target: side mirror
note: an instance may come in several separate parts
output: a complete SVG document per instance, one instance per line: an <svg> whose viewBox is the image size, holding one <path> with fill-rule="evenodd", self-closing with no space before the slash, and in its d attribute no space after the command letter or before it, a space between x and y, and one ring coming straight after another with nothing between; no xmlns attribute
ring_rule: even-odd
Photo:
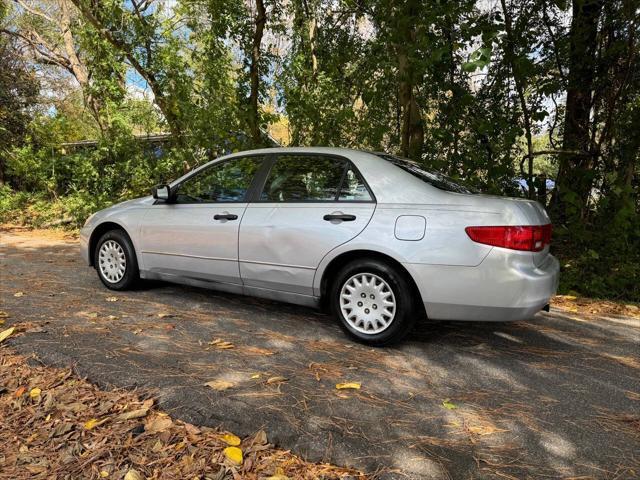
<svg viewBox="0 0 640 480"><path fill-rule="evenodd" d="M152 195L154 199L158 200L169 201L171 192L169 185L164 184L153 187L152 191Z"/></svg>

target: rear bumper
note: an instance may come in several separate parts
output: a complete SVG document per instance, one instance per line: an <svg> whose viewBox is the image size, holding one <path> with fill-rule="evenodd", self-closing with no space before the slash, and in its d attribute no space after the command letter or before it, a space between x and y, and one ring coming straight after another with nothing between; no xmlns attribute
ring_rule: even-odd
<svg viewBox="0 0 640 480"><path fill-rule="evenodd" d="M476 267L404 264L418 285L428 318L436 320L493 321L514 321L528 319L547 305L557 289L559 277L559 263L555 257L548 255L542 264L534 266L532 254L494 248L480 265Z"/></svg>

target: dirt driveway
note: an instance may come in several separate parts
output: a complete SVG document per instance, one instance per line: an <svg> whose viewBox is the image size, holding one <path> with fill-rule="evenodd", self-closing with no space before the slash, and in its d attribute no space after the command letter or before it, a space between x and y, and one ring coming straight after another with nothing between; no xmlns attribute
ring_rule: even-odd
<svg viewBox="0 0 640 480"><path fill-rule="evenodd" d="M330 317L308 309L168 284L149 284L136 291L116 294L103 288L94 271L81 262L77 242L54 234L13 229L2 232L0 308L8 314L7 325L17 325L23 333L8 341L24 354L34 353L43 363L58 366L74 365L79 374L104 387L144 388L156 392L161 407L181 419L198 425L221 425L239 435L248 435L264 427L273 442L310 460L352 466L386 478L639 478L640 466L640 320L622 316L586 316L554 309L527 322L500 324L422 322L410 339L397 348L371 349L348 341ZM360 382L361 389L336 390L341 382Z"/></svg>

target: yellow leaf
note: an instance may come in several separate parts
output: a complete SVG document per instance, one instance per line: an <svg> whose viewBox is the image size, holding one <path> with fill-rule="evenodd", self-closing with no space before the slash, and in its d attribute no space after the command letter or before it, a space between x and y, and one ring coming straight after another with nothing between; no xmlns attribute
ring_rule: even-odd
<svg viewBox="0 0 640 480"><path fill-rule="evenodd" d="M336 384L336 389L359 389L361 388L361 384L357 382L349 382L345 383L340 383Z"/></svg>
<svg viewBox="0 0 640 480"><path fill-rule="evenodd" d="M39 388L34 388L30 390L29 395L30 397L34 399L39 397L41 394L41 389Z"/></svg>
<svg viewBox="0 0 640 480"><path fill-rule="evenodd" d="M241 444L241 439L235 435L231 433L227 433L227 434L222 435L221 439L226 443L231 446L237 446Z"/></svg>
<svg viewBox="0 0 640 480"><path fill-rule="evenodd" d="M118 298L116 297L107 297L105 300L108 302L114 302L118 301Z"/></svg>
<svg viewBox="0 0 640 480"><path fill-rule="evenodd" d="M14 297L21 297L25 295L25 293L20 291L21 292L18 292L14 293Z"/></svg>
<svg viewBox="0 0 640 480"><path fill-rule="evenodd" d="M234 446L230 446L225 448L223 452L227 458L237 465L241 465L243 462L243 454L240 448Z"/></svg>
<svg viewBox="0 0 640 480"><path fill-rule="evenodd" d="M14 333L15 327L11 327L1 332L0 333L0 343Z"/></svg>
<svg viewBox="0 0 640 480"><path fill-rule="evenodd" d="M8 314L4 311L0 311L0 318L8 318L9 316L9 314ZM631 305L627 305L627 307L631 307Z"/></svg>
<svg viewBox="0 0 640 480"><path fill-rule="evenodd" d="M285 377L279 376L273 376L275 377L270 377L266 382L266 384L271 384L285 382L289 380Z"/></svg>
<svg viewBox="0 0 640 480"><path fill-rule="evenodd" d="M234 383L222 380L214 380L209 382L205 383L206 386L208 386L213 389L219 391L223 391L228 389L234 386Z"/></svg>
<svg viewBox="0 0 640 480"><path fill-rule="evenodd" d="M144 480L143 476L140 473L133 469L130 469L126 474L124 478L124 480Z"/></svg>
<svg viewBox="0 0 640 480"><path fill-rule="evenodd" d="M5 321L4 319L0 319L0 326L3 325L4 325Z"/></svg>
<svg viewBox="0 0 640 480"><path fill-rule="evenodd" d="M250 377L252 379L257 379L261 377L261 374L257 373L259 374L255 374Z"/></svg>
<svg viewBox="0 0 640 480"><path fill-rule="evenodd" d="M99 474L101 478L107 478L109 476L109 472L108 472L104 470L101 470Z"/></svg>
<svg viewBox="0 0 640 480"><path fill-rule="evenodd" d="M97 418L93 418L84 423L84 427L86 430L90 430L105 423L108 419L109 418L105 418L101 420L95 419Z"/></svg>

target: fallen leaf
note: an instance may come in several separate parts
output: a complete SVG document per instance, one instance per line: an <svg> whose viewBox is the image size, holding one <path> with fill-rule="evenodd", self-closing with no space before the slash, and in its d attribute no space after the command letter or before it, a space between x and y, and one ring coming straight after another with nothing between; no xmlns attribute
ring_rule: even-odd
<svg viewBox="0 0 640 480"><path fill-rule="evenodd" d="M207 343L210 345L215 346L215 348L222 349L230 349L235 347L233 343L232 342L224 341L219 338L217 338Z"/></svg>
<svg viewBox="0 0 640 480"><path fill-rule="evenodd" d="M65 422L58 425L53 431L50 435L50 437L55 437L63 435L67 433L73 429L73 424L69 422Z"/></svg>
<svg viewBox="0 0 640 480"><path fill-rule="evenodd" d="M143 476L138 472L134 469L130 469L126 474L124 478L124 480L144 480Z"/></svg>
<svg viewBox="0 0 640 480"><path fill-rule="evenodd" d="M8 314L4 311L0 311L0 318L8 318L9 316L9 314Z"/></svg>
<svg viewBox="0 0 640 480"><path fill-rule="evenodd" d="M252 376L249 378L253 379L257 379L261 377L261 374L257 373L259 374L250 375Z"/></svg>
<svg viewBox="0 0 640 480"><path fill-rule="evenodd" d="M84 427L86 430L90 430L94 428L103 424L108 421L108 417L101 420L95 419L97 418L93 418L84 423Z"/></svg>
<svg viewBox="0 0 640 480"><path fill-rule="evenodd" d="M29 393L29 396L33 399L40 397L41 393L41 389L36 387L36 388L31 389Z"/></svg>
<svg viewBox="0 0 640 480"><path fill-rule="evenodd" d="M264 430L260 430L255 434L254 439L254 444L262 445L266 445L268 442L267 434Z"/></svg>
<svg viewBox="0 0 640 480"><path fill-rule="evenodd" d="M139 409L123 413L117 416L115 420L118 421L126 421L132 419L140 418L146 416L148 413L148 408L143 408Z"/></svg>
<svg viewBox="0 0 640 480"><path fill-rule="evenodd" d="M11 335L12 335L15 329L15 327L11 327L1 332L0 333L0 343L6 339Z"/></svg>
<svg viewBox="0 0 640 480"><path fill-rule="evenodd" d="M285 377L279 376L275 376L268 379L267 378L266 384L270 385L271 384L280 383L288 381L289 380Z"/></svg>
<svg viewBox="0 0 640 480"><path fill-rule="evenodd" d="M20 291L21 292L18 292L14 293L14 297L22 297L26 294L25 293Z"/></svg>
<svg viewBox="0 0 640 480"><path fill-rule="evenodd" d="M233 387L234 383L222 380L214 380L203 384L213 389L219 391L223 391Z"/></svg>
<svg viewBox="0 0 640 480"><path fill-rule="evenodd" d="M223 435L222 434L221 438L224 442L231 446L237 446L241 444L241 439L235 435L231 433L227 433Z"/></svg>
<svg viewBox="0 0 640 480"><path fill-rule="evenodd" d="M173 424L173 423L170 417L162 415L157 415L145 424L145 431L151 433L159 433L168 430Z"/></svg>
<svg viewBox="0 0 640 480"><path fill-rule="evenodd" d="M105 298L105 301L110 302L114 302L118 301L118 298L113 296L111 297L109 297Z"/></svg>
<svg viewBox="0 0 640 480"><path fill-rule="evenodd" d="M160 318L171 318L175 317L175 315L170 313L159 313L158 316Z"/></svg>
<svg viewBox="0 0 640 480"><path fill-rule="evenodd" d="M447 399L442 402L442 406L450 410L452 410L458 408L457 405L453 404L449 399Z"/></svg>
<svg viewBox="0 0 640 480"><path fill-rule="evenodd" d="M26 389L26 387L24 386L20 386L15 392L15 397L19 397L23 395L25 393Z"/></svg>
<svg viewBox="0 0 640 480"><path fill-rule="evenodd" d="M109 472L108 472L104 470L101 470L99 474L101 478L105 478L109 477Z"/></svg>
<svg viewBox="0 0 640 480"><path fill-rule="evenodd" d="M266 480L289 480L289 476L288 478L284 473L283 469L280 467L278 467L273 475L267 478Z"/></svg>
<svg viewBox="0 0 640 480"><path fill-rule="evenodd" d="M359 389L361 388L361 384L357 382L348 382L344 383L340 383L336 384L336 389L340 390L345 389Z"/></svg>
<svg viewBox="0 0 640 480"><path fill-rule="evenodd" d="M91 312L87 314L87 317L92 318L96 318L98 317L98 313L96 312Z"/></svg>
<svg viewBox="0 0 640 480"><path fill-rule="evenodd" d="M235 464L240 465L243 463L243 454L240 448L234 446L230 446L225 448L223 452L225 456Z"/></svg>
<svg viewBox="0 0 640 480"><path fill-rule="evenodd" d="M0 319L0 326L4 325L5 324L5 320L4 319Z"/></svg>

